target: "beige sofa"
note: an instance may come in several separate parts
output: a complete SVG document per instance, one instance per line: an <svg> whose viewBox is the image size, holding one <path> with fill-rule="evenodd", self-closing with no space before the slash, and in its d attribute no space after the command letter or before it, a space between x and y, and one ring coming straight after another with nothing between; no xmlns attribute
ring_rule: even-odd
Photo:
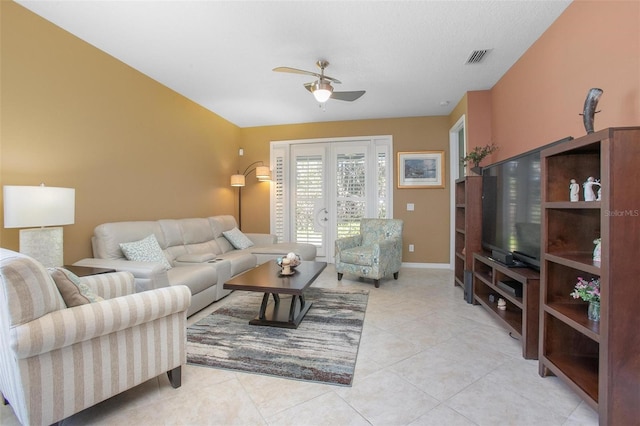
<svg viewBox="0 0 640 426"><path fill-rule="evenodd" d="M235 218L229 214L204 218L170 219L154 221L137 221L108 223L96 226L92 240L94 258L81 259L74 265L112 268L118 271L129 271L135 276L137 292L174 285L186 285L191 290L192 296L191 306L188 312L189 316L228 294L228 290L223 289L223 283L230 278L267 261L292 252L300 255L303 260L316 260L316 247L310 244L288 243L277 243L274 234L244 234L253 242L253 246L241 250L235 249L222 233L238 227ZM119 244L139 241L152 234L155 236L161 249L171 268L167 269L158 262L143 262L127 260Z"/></svg>

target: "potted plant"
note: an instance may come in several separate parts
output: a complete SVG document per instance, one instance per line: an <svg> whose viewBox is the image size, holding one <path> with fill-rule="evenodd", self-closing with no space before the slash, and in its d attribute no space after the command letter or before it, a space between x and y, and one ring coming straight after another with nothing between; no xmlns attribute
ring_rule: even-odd
<svg viewBox="0 0 640 426"><path fill-rule="evenodd" d="M488 144L484 146L478 146L474 147L472 151L467 154L463 159L465 166L470 162L472 162L473 166L471 169L474 173L481 174L482 170L480 166L481 161L486 157L497 150L499 148L494 144Z"/></svg>
<svg viewBox="0 0 640 426"><path fill-rule="evenodd" d="M575 299L579 298L589 303L588 310L588 320L599 321L600 319L600 280L595 278L590 279L590 281L587 281L581 277L578 277L578 280L574 287L574 291L570 295Z"/></svg>

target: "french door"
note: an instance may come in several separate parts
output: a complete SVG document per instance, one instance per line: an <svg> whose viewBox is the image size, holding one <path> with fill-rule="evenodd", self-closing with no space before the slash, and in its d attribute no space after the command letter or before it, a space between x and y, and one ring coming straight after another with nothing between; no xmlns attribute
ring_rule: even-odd
<svg viewBox="0 0 640 426"><path fill-rule="evenodd" d="M271 201L271 232L277 235L281 241L292 241L316 244L318 257L329 261L333 260L335 239L359 233L359 220L364 217L392 217L391 186L392 182L391 137L374 138L276 142L272 143L271 160L274 173Z"/></svg>

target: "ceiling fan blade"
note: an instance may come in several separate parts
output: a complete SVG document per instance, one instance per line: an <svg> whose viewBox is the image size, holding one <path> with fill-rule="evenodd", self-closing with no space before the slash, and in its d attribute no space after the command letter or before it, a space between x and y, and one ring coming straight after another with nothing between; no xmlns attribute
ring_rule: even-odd
<svg viewBox="0 0 640 426"><path fill-rule="evenodd" d="M272 70L278 72L283 72L299 74L310 75L318 78L322 78L338 84L342 84L338 79L324 75L314 72L288 67L277 67Z"/></svg>
<svg viewBox="0 0 640 426"><path fill-rule="evenodd" d="M319 74L315 72L307 71L289 67L277 67L272 70L275 72L282 72L293 73L309 75L320 77L320 74Z"/></svg>
<svg viewBox="0 0 640 426"><path fill-rule="evenodd" d="M359 90L361 91L353 91L333 92L330 98L333 99L345 101L354 101L358 99L367 92L363 90Z"/></svg>

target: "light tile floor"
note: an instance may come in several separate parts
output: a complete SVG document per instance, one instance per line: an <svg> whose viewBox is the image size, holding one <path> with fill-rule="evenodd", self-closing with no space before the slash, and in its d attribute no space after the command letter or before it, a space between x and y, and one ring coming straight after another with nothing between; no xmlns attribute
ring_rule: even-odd
<svg viewBox="0 0 640 426"><path fill-rule="evenodd" d="M399 280L383 280L377 290L371 283L345 277L338 283L333 265L329 265L313 285L321 287L366 288L370 293L353 385L348 387L312 383L187 365L183 367L181 388L173 390L164 374L137 387L66 419L64 425L112 424L125 425L334 425L598 425L597 414L556 377L540 378L537 361L522 359L520 343L508 336L508 332L481 308L464 302L461 288L452 286L452 272L447 270L403 268ZM9 405L0 408L0 425L19 424ZM232 299L231 295L190 318L190 324Z"/></svg>

